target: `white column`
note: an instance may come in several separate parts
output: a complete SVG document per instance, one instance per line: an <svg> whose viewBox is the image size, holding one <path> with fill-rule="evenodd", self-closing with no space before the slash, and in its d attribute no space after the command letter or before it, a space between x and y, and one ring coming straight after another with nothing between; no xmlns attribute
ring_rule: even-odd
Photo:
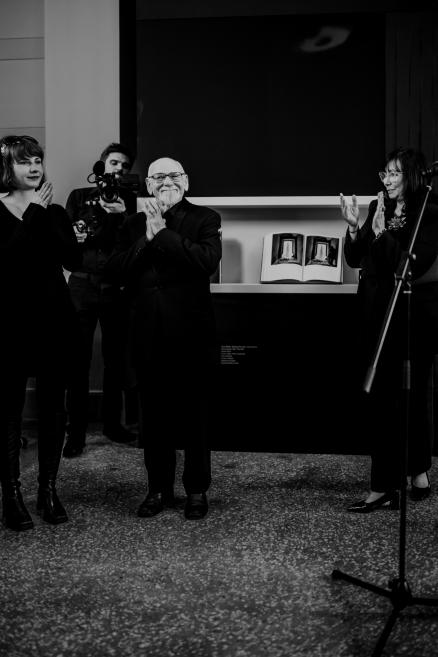
<svg viewBox="0 0 438 657"><path fill-rule="evenodd" d="M46 159L48 178L54 182L56 202L63 204L72 188L88 185L86 177L105 146L111 142L119 140L119 0L45 0L45 101Z"/></svg>

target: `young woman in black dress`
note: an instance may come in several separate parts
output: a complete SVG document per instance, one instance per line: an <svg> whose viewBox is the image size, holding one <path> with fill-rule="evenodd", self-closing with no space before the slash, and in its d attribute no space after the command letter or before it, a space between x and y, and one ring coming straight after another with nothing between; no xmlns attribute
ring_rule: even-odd
<svg viewBox="0 0 438 657"><path fill-rule="evenodd" d="M79 247L69 218L62 207L52 203L53 191L51 183L44 180L44 153L39 143L33 137L12 135L0 138L0 190L3 194L0 199L0 278L2 311L0 352L0 474L3 502L3 522L10 528L18 531L33 528L33 521L23 501L20 489L20 446L21 422L28 376L35 377L38 424L38 483L37 508L44 520L54 525L68 520L67 514L57 495L55 485L65 434L65 419L64 401L69 358L74 342L74 313L62 267L72 270L78 266L80 259Z"/></svg>

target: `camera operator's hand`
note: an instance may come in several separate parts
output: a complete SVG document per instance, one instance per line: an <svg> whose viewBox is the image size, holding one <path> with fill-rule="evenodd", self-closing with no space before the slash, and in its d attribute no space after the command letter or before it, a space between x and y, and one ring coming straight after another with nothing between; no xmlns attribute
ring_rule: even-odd
<svg viewBox="0 0 438 657"><path fill-rule="evenodd" d="M109 213L121 213L126 212L126 207L124 202L122 198L118 197L114 202L109 203L105 201L101 198L99 198L99 203L104 210Z"/></svg>
<svg viewBox="0 0 438 657"><path fill-rule="evenodd" d="M38 190L35 190L33 202L42 206L46 209L52 201L53 197L53 187L52 183L45 181Z"/></svg>
<svg viewBox="0 0 438 657"><path fill-rule="evenodd" d="M85 221L81 220L79 220L79 221L73 224L73 227L76 238L78 242L78 243L82 243L86 240L87 236L86 225Z"/></svg>
<svg viewBox="0 0 438 657"><path fill-rule="evenodd" d="M164 228L166 228L166 223L162 215L162 211L159 206L157 200L154 198L146 198L144 204L143 211L146 215L146 240L151 241L155 236L159 232Z"/></svg>

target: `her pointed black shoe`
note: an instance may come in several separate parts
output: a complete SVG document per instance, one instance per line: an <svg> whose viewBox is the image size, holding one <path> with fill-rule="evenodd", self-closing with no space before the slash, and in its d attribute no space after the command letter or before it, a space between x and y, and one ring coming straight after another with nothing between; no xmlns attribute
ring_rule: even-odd
<svg viewBox="0 0 438 657"><path fill-rule="evenodd" d="M429 477L427 471L426 474L428 485L425 487L420 487L416 486L412 483L410 494L410 498L414 501L421 501L429 497L431 493L431 486Z"/></svg>
<svg viewBox="0 0 438 657"><path fill-rule="evenodd" d="M381 508L394 510L398 510L400 506L399 493L398 491L391 491L385 493L377 499L371 502L366 502L366 500L361 500L350 505L346 510L350 512L361 513L368 513Z"/></svg>

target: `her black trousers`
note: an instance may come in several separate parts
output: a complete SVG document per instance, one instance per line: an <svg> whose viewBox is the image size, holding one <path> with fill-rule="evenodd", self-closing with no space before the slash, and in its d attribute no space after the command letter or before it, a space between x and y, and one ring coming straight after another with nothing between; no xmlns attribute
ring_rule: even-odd
<svg viewBox="0 0 438 657"><path fill-rule="evenodd" d="M405 417L406 410L402 387L402 361L400 357L387 359L382 358L381 371L377 370L375 381L370 395L364 401L364 410L367 423L367 435L371 442L371 491L384 492L393 488L400 488L401 483L402 461L405 456L404 438L406 421ZM407 473L411 476L415 476L430 469L432 464L433 433L431 423L431 396L430 379L434 357L434 350L423 337L423 343L420 339L413 345L411 355L411 376L407 455Z"/></svg>

